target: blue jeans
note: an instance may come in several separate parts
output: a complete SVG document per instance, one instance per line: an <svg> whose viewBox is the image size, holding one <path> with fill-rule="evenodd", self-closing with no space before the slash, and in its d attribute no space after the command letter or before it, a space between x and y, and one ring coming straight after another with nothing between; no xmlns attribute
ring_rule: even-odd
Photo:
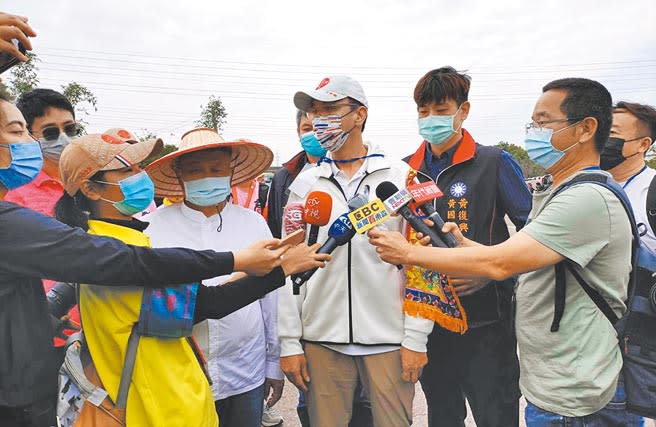
<svg viewBox="0 0 656 427"><path fill-rule="evenodd" d="M264 384L253 390L216 401L215 405L219 419L219 423L221 427L261 427L262 416L264 397Z"/></svg>
<svg viewBox="0 0 656 427"><path fill-rule="evenodd" d="M581 417L567 417L543 410L528 401L525 411L525 419L527 427L644 427L644 421L641 417L630 413L626 411L626 397L622 383L618 383L615 395L607 405L599 411L589 415Z"/></svg>

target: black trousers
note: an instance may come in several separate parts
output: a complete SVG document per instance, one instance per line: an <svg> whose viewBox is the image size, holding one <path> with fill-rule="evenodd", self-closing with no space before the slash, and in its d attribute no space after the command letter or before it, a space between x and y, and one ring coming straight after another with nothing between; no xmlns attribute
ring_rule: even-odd
<svg viewBox="0 0 656 427"><path fill-rule="evenodd" d="M500 321L489 325L468 330L466 334L462 335L447 331L436 325L428 340L428 365L424 368L420 381L427 400L429 427L464 427L467 413L465 398L469 402L477 427L517 427L519 423L519 368L515 338L512 334L508 321Z"/></svg>
<svg viewBox="0 0 656 427"><path fill-rule="evenodd" d="M25 427L51 427L56 425L56 397L54 396L51 398L42 400L27 406L21 407L12 407L0 406L0 426Z"/></svg>

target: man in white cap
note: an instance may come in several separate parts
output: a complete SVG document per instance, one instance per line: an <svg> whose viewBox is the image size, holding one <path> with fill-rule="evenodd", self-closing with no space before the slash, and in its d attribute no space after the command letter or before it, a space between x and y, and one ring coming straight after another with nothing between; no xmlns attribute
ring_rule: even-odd
<svg viewBox="0 0 656 427"><path fill-rule="evenodd" d="M353 399L357 383L361 382L370 399L374 425L396 427L411 426L414 386L426 361L426 341L434 322L404 314L402 297L405 278L395 267L381 262L364 235L356 235L348 244L334 250L331 261L325 269L316 272L300 291L301 295L294 295L289 281L279 293L278 324L281 346L281 367L289 379L306 393L311 426L347 427L352 414ZM368 114L368 103L361 85L348 76L332 76L322 80L315 90L295 93L294 101L297 108L308 113L317 139L328 152L326 160L322 160L318 166L300 173L289 188L290 194L288 203L303 203L311 191L324 191L332 197L331 221L348 211L347 201L356 195L366 196L370 200L375 199L375 190L381 182L388 181L401 188L410 180L408 164L390 159L378 148L363 142L362 134ZM394 217L382 225L385 229L402 231L405 224L400 217ZM319 241L327 240L327 226L319 231Z"/></svg>
<svg viewBox="0 0 656 427"><path fill-rule="evenodd" d="M155 193L157 197L184 198L184 202L163 207L143 219L150 223L146 233L150 236L153 247L178 246L203 249L240 248L262 238L271 238L271 234L263 217L256 212L228 202L232 186L253 179L268 169L274 154L265 146L245 140L226 142L212 129L200 128L184 133L179 150L157 160L146 168L155 183ZM281 397L284 380L279 364L279 348L276 323L277 294L273 291L265 297L220 320L208 320L195 328L194 335L206 353L216 407L222 427L261 427L263 401L268 397L268 405L273 406ZM220 285L228 281L228 275L204 281L205 286Z"/></svg>

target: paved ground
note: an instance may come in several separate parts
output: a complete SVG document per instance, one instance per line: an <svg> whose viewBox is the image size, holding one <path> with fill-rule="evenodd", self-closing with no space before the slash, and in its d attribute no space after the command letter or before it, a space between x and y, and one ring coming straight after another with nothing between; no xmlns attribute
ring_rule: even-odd
<svg viewBox="0 0 656 427"><path fill-rule="evenodd" d="M282 399L276 406L282 415L285 421L282 427L300 427L296 413L296 406L298 394L296 388L286 381L285 388ZM413 412L414 410L414 420L413 427L427 427L427 413L426 404L421 387L417 383ZM468 417L466 424L469 427L475 427L476 425L471 417ZM652 420L648 420L645 427L656 427L656 423ZM523 416L524 403L522 399L520 412ZM525 427L522 416L520 419L520 427Z"/></svg>

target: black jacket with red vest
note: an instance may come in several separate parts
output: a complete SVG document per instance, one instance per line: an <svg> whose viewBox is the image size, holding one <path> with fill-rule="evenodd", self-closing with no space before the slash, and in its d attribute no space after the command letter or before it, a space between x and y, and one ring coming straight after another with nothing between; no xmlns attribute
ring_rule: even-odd
<svg viewBox="0 0 656 427"><path fill-rule="evenodd" d="M520 172L514 172L519 169L512 159L499 148L477 144L471 135L463 129L463 137L453 153L450 164L437 175L435 181L445 195L434 201L435 208L444 220L457 223L464 236L481 244L494 245L508 239L509 233L505 218L506 213L519 230L524 225L531 206L531 196ZM470 327L482 326L509 317L514 280L510 279L502 282L491 282L485 287L473 295L462 297L461 301L469 319ZM422 182L432 180L430 160L426 158L429 143L424 141L414 154L404 159L412 168L418 171L417 179ZM510 168L513 173L507 173L501 168ZM500 179L500 170L504 175ZM512 185L507 185L510 179Z"/></svg>

